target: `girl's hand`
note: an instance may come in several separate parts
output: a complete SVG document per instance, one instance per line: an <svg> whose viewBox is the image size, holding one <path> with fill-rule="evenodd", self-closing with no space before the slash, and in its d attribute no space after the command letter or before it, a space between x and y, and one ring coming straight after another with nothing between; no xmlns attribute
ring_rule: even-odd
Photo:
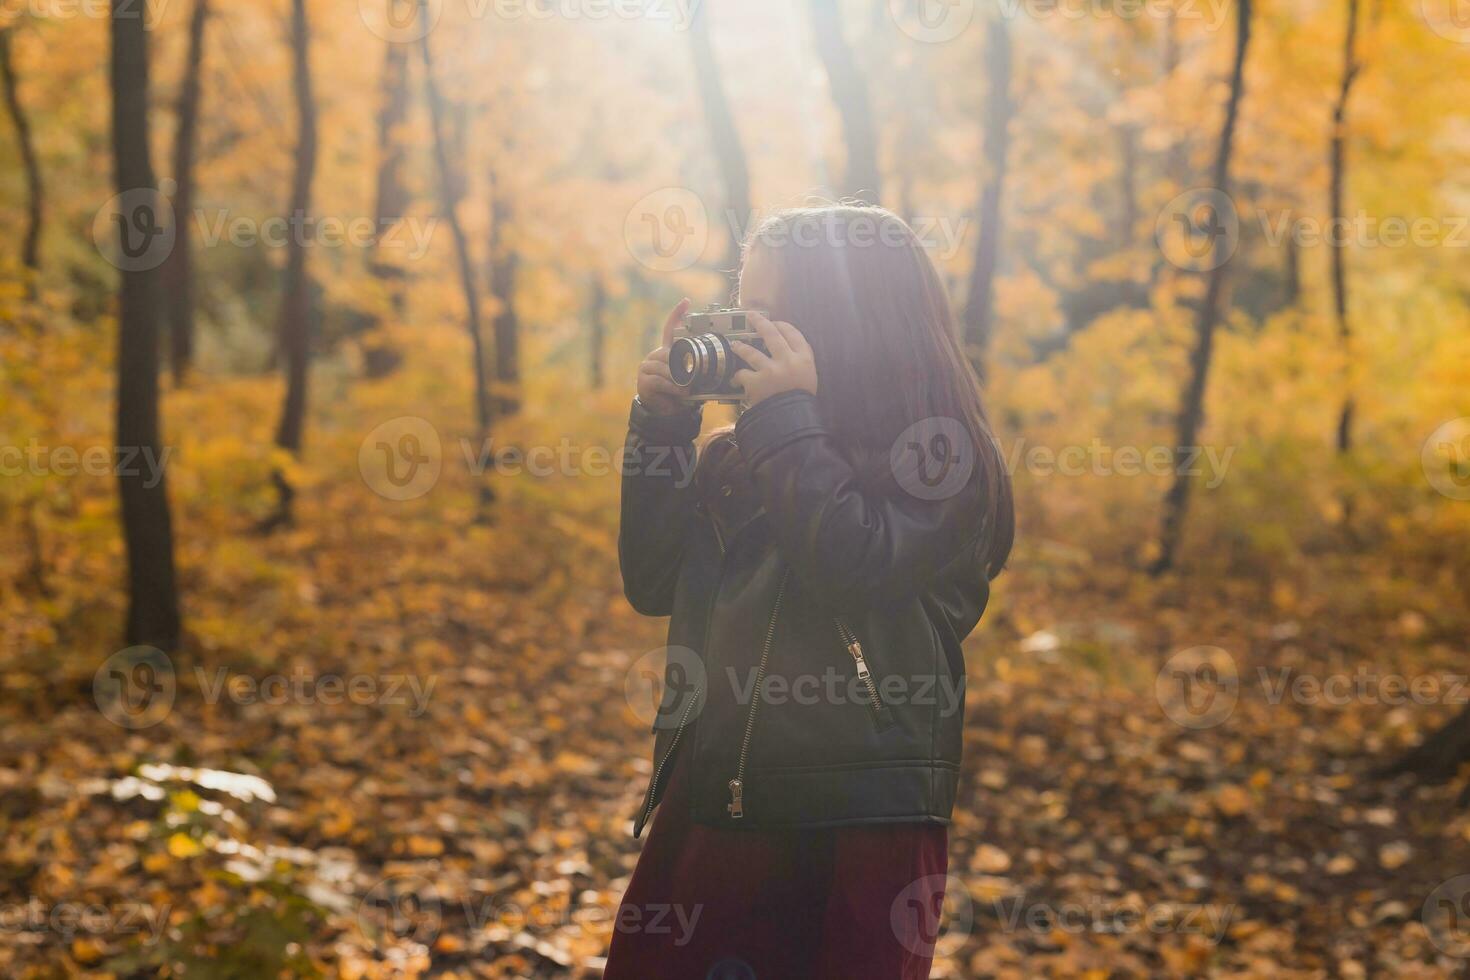
<svg viewBox="0 0 1470 980"><path fill-rule="evenodd" d="M735 373L732 380L744 389L746 406L752 406L774 395L793 390L803 390L816 395L818 381L812 349L800 332L789 323L772 321L755 312L748 318L767 346L768 354L740 341L731 341L731 348L749 367Z"/></svg>
<svg viewBox="0 0 1470 980"><path fill-rule="evenodd" d="M688 408L684 390L673 382L668 363L668 353L673 334L693 301L686 297L670 311L663 328L661 346L649 353L639 366L637 378L637 396L643 406L655 415L673 415Z"/></svg>

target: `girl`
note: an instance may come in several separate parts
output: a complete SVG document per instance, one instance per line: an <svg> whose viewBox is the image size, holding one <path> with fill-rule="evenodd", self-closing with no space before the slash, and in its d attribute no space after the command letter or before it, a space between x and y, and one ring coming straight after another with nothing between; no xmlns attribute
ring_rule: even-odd
<svg viewBox="0 0 1470 980"><path fill-rule="evenodd" d="M678 978L920 978L928 976L947 870L947 825L955 801L962 744L964 669L961 642L976 625L1013 541L1011 488L935 267L906 223L880 207L831 206L782 212L764 221L745 247L739 287L741 308L769 313L751 318L766 350L737 343L744 408L733 430L715 434L693 465L701 415L670 375L666 348L690 301L671 310L660 346L641 364L629 429L619 545L626 596L644 615L671 616L664 697L655 726L654 769L633 834L658 810L618 916L605 976L614 980Z"/></svg>

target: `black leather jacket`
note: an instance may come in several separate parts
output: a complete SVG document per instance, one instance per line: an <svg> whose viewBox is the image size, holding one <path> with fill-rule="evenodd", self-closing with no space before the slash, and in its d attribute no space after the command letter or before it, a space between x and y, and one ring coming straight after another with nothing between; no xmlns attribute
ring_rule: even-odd
<svg viewBox="0 0 1470 980"><path fill-rule="evenodd" d="M960 643L980 619L989 594L980 554L983 510L977 479L946 500L922 500L897 487L870 489L824 427L814 396L790 391L765 400L743 414L733 432L746 477L703 495L693 480L699 412L658 417L634 401L626 447L619 550L626 597L640 613L671 617L663 698L655 725L655 769L633 831L637 837L660 798L676 751L690 754L692 818L701 823L732 828L811 827L907 821L948 822L954 804L961 756L965 670Z"/></svg>

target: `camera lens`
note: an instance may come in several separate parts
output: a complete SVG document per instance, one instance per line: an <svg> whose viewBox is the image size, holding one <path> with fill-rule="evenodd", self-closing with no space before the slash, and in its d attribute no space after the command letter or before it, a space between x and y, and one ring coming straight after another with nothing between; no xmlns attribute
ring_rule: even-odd
<svg viewBox="0 0 1470 980"><path fill-rule="evenodd" d="M689 389L692 394L702 394L716 390L720 385L727 365L726 348L721 338L713 333L691 337L681 337L674 340L670 348L669 359L671 377L676 385Z"/></svg>
<svg viewBox="0 0 1470 980"><path fill-rule="evenodd" d="M697 374L701 358L697 338L678 338L672 342L669 356L670 372L675 384L684 387L689 387Z"/></svg>

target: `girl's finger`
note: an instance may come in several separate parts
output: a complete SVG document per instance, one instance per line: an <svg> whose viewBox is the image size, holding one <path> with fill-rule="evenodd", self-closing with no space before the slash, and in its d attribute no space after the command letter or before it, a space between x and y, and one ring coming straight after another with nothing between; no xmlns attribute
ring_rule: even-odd
<svg viewBox="0 0 1470 980"><path fill-rule="evenodd" d="M775 321L774 325L795 353L809 353L811 349L809 344L801 332L790 323L782 321Z"/></svg>
<svg viewBox="0 0 1470 980"><path fill-rule="evenodd" d="M752 370L759 371L769 369L774 363L773 358L754 347L738 340L730 341L731 348Z"/></svg>
<svg viewBox="0 0 1470 980"><path fill-rule="evenodd" d="M648 360L640 364L639 373L642 375L667 379L672 382L672 376L667 360L658 361Z"/></svg>
<svg viewBox="0 0 1470 980"><path fill-rule="evenodd" d="M750 382L756 378L755 372L747 369L743 369L732 375L731 381L743 391L748 391Z"/></svg>
<svg viewBox="0 0 1470 980"><path fill-rule="evenodd" d="M791 352L790 346L785 339L768 318L758 312L751 312L747 318L765 343L772 357L778 359Z"/></svg>
<svg viewBox="0 0 1470 980"><path fill-rule="evenodd" d="M680 324L684 315L692 304L692 300L685 297L671 310L663 327L662 336L662 346L666 348L670 345L674 332Z"/></svg>
<svg viewBox="0 0 1470 980"><path fill-rule="evenodd" d="M668 396L678 400L683 400L688 394L687 390L678 386L672 381L663 377L651 376L646 380L645 384L649 392Z"/></svg>

